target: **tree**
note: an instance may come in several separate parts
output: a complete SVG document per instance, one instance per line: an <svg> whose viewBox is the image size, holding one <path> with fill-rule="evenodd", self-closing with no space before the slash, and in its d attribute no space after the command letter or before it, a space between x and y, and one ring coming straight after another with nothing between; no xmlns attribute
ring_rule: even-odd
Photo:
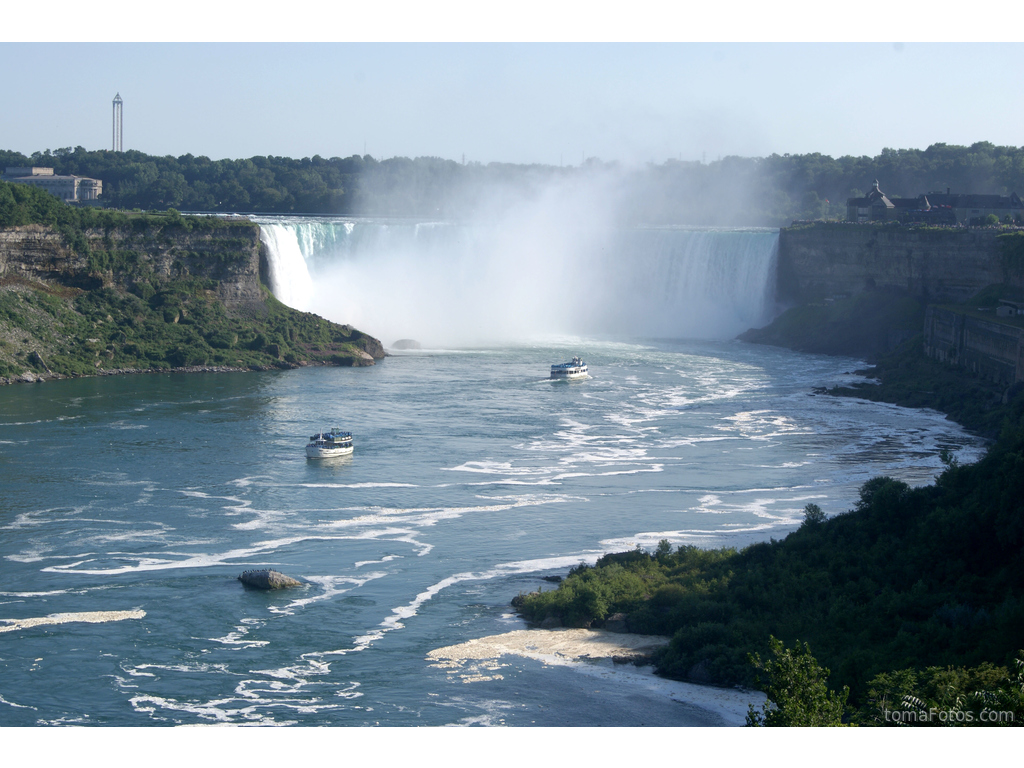
<svg viewBox="0 0 1024 768"><path fill-rule="evenodd" d="M771 635L769 642L772 657L763 660L757 653L749 655L749 660L758 671L757 682L762 685L768 698L760 712L750 705L745 725L782 727L799 726L840 726L849 692L848 686L839 694L829 690L825 683L830 671L822 667L812 655L807 643L797 643L793 650L787 649L781 641ZM762 680L761 673L768 677Z"/></svg>
<svg viewBox="0 0 1024 768"><path fill-rule="evenodd" d="M801 528L810 528L824 522L827 518L822 509L816 504L810 503L805 506L804 513L804 519Z"/></svg>

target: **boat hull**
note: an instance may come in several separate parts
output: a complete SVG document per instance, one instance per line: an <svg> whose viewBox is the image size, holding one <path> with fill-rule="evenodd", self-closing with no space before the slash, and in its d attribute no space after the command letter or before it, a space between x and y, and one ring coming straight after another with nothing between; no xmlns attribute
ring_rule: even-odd
<svg viewBox="0 0 1024 768"><path fill-rule="evenodd" d="M576 369L566 369L552 370L550 376L551 379L556 380L562 379L566 380L587 378L588 374L587 367Z"/></svg>
<svg viewBox="0 0 1024 768"><path fill-rule="evenodd" d="M329 458L348 455L353 453L354 446L326 446L306 445L306 452L307 458L317 459L320 458Z"/></svg>

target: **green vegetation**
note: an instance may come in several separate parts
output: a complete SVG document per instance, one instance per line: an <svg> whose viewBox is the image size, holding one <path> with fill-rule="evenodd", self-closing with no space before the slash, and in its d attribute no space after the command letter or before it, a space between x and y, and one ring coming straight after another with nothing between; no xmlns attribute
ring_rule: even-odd
<svg viewBox="0 0 1024 768"><path fill-rule="evenodd" d="M973 668L931 667L921 671L906 669L878 675L870 683L867 701L854 716L858 722L868 725L963 726L1018 726L1024 723L1024 651L1019 651L1013 663L1013 671L986 663Z"/></svg>
<svg viewBox="0 0 1024 768"><path fill-rule="evenodd" d="M86 208L72 208L42 190L25 185L0 183L0 227L39 225L59 236L64 248L80 259L50 264L47 258L38 279L11 270L0 281L0 377L9 378L28 372L40 375L85 375L101 369L161 369L195 366L219 366L245 368L290 367L304 363L363 364L364 354L378 352L375 340L358 331L282 305L262 286L260 299L229 308L216 294L221 280L237 279L256 267L251 263L258 243L255 225L247 221L229 222L217 218L181 216L175 209L163 213L131 214ZM165 270L156 268L162 258Z"/></svg>
<svg viewBox="0 0 1024 768"><path fill-rule="evenodd" d="M758 671L757 682L769 698L758 712L751 704L746 721L747 726L788 727L824 727L841 725L849 690L845 688L842 693L837 694L829 690L826 683L830 671L819 665L806 643L790 651L777 639L772 637L768 639L772 655L763 660L758 653L750 656L751 665Z"/></svg>
<svg viewBox="0 0 1024 768"><path fill-rule="evenodd" d="M107 287L78 293L70 302L48 294L44 285L23 283L15 290L0 290L0 324L23 329L42 347L51 351L44 355L27 351L27 345L5 362L0 349L0 375L11 376L26 369L38 374L87 375L103 369L163 369L192 366L224 366L244 368L291 367L300 361L326 363L351 362L358 353L362 334L348 327L336 325L316 316L290 310L267 293L263 296L267 311L259 316L231 316L212 291L212 280L190 277L156 283L140 282L130 292ZM42 309L48 316L44 321L34 317L31 309Z"/></svg>
<svg viewBox="0 0 1024 768"><path fill-rule="evenodd" d="M184 216L172 208L164 212L134 213L90 207L69 206L58 198L35 187L17 183L0 182L0 228L38 224L51 227L72 239L86 230L99 230L108 231L120 228L129 228L139 232L153 229L171 231L201 231L224 228L233 224L221 218ZM84 239L74 244L84 247Z"/></svg>
<svg viewBox="0 0 1024 768"><path fill-rule="evenodd" d="M35 152L31 156L0 150L0 166L48 166L59 172L102 179L107 205L121 208L280 213L317 213L449 217L470 215L488 200L482 191L498 188L528 197L552 182L572 183L596 172L613 171L621 174L618 187L626 222L780 226L795 219L846 218L846 198L861 196L875 178L890 197L912 197L935 190L1001 194L1024 190L1024 149L979 142L968 147L934 143L926 149L883 149L879 156L773 155L762 158L725 157L709 163L675 161L629 170L591 158L578 167L461 163L434 157L375 159L371 156L292 158L274 156L216 160L200 156L153 156L140 152L88 151L78 146Z"/></svg>
<svg viewBox="0 0 1024 768"><path fill-rule="evenodd" d="M769 640L771 655L763 661L758 653L748 657L757 672L756 681L768 697L759 710L750 705L746 722L748 726L786 727L859 725L886 726L1011 726L1024 724L1024 651L1019 651L1014 662L1014 673L986 662L974 668L930 667L922 671L904 669L877 675L871 680L866 700L858 710L847 709L848 688L837 694L827 687L829 671L819 665L805 642L790 650L773 636Z"/></svg>

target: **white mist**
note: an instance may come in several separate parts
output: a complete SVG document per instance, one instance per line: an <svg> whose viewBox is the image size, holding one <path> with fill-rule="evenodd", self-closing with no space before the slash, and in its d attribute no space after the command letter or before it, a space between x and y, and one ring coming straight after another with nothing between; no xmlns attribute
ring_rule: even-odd
<svg viewBox="0 0 1024 768"><path fill-rule="evenodd" d="M293 307L315 312L335 322L352 324L390 344L401 338L414 338L427 347L459 347L523 341L552 336L596 336L682 338L729 338L772 319L777 231L667 228L624 228L616 226L611 179L595 183L551 186L489 208L476 221L465 223L258 217L270 263L271 288L279 299Z"/></svg>

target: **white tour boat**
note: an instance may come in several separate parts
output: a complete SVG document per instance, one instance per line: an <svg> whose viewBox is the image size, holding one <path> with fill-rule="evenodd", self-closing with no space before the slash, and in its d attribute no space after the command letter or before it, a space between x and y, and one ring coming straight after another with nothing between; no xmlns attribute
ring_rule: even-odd
<svg viewBox="0 0 1024 768"><path fill-rule="evenodd" d="M587 364L578 356L574 356L571 362L556 364L551 366L550 379L575 379L586 378L588 375L588 369Z"/></svg>
<svg viewBox="0 0 1024 768"><path fill-rule="evenodd" d="M354 449L351 433L342 431L336 428L329 431L322 431L310 437L310 441L306 447L306 454L308 458L325 458L341 456L351 454Z"/></svg>

